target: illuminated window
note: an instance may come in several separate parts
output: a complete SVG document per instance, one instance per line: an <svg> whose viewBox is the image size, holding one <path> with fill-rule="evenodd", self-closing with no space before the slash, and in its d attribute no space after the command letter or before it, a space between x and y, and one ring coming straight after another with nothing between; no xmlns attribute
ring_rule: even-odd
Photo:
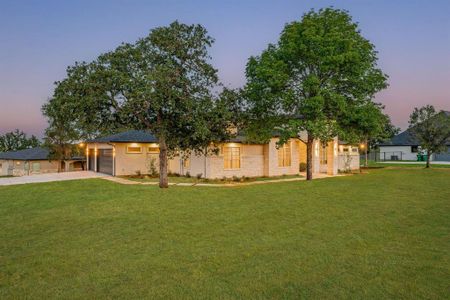
<svg viewBox="0 0 450 300"><path fill-rule="evenodd" d="M224 147L223 149L224 165L224 169L239 169L240 167L240 148L238 147Z"/></svg>
<svg viewBox="0 0 450 300"><path fill-rule="evenodd" d="M142 147L136 146L127 146L127 153L134 154L142 153Z"/></svg>
<svg viewBox="0 0 450 300"><path fill-rule="evenodd" d="M189 168L190 166L190 159L188 158L184 159L183 160L183 167L185 168Z"/></svg>
<svg viewBox="0 0 450 300"><path fill-rule="evenodd" d="M320 164L327 164L327 146L324 144L322 144L320 156Z"/></svg>
<svg viewBox="0 0 450 300"><path fill-rule="evenodd" d="M292 143L288 142L278 148L278 166L281 167L286 167L291 166L291 144Z"/></svg>
<svg viewBox="0 0 450 300"><path fill-rule="evenodd" d="M159 147L148 147L148 152L151 153L159 153Z"/></svg>

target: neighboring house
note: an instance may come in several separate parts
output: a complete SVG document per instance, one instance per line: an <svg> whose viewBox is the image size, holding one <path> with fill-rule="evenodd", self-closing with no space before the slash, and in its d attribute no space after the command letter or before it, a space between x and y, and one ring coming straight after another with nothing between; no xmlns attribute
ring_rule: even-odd
<svg viewBox="0 0 450 300"><path fill-rule="evenodd" d="M289 175L298 174L300 162L306 163L306 145L300 138L293 138L277 150L276 143L279 138L273 137L268 144L258 144L246 143L244 138L238 137L229 142L218 145L218 154L204 155L197 155L191 154L187 159L177 156L169 160L168 168L169 172L184 175L188 173L192 176L201 176L207 178L240 177L244 176L251 177ZM149 132L133 130L93 140L87 142L87 162L89 170L110 174L116 176L123 175L150 174L152 169L158 171L159 149L157 138ZM313 153L313 173L338 174L338 147L337 138L323 145L319 140L314 142Z"/></svg>
<svg viewBox="0 0 450 300"><path fill-rule="evenodd" d="M19 176L57 172L58 170L58 161L48 159L49 155L48 149L37 147L36 148L14 151L0 153L0 176ZM64 171L84 170L84 166L85 162L83 157L79 157L62 163L61 169Z"/></svg>
<svg viewBox="0 0 450 300"><path fill-rule="evenodd" d="M410 129L409 129L395 136L390 140L384 143L380 143L380 155L379 160L417 160L417 156L421 151L426 149L421 149L418 141L413 134ZM436 161L450 161L450 141L448 141L447 146L447 150L442 153L438 153L432 154L430 159ZM450 116L450 111L445 113ZM423 154L427 154L425 150Z"/></svg>

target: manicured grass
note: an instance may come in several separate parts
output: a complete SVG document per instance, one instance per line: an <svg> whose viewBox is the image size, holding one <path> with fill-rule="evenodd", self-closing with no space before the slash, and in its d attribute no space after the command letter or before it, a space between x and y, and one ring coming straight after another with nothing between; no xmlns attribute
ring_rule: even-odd
<svg viewBox="0 0 450 300"><path fill-rule="evenodd" d="M368 169L365 174L318 180L311 182L302 181L229 188L195 187L172 187L163 191L154 186L122 185L100 179L0 187L0 299L25 298L72 298L85 299L108 298L203 298L253 298L307 298L382 299L389 298L418 299L448 299L450 271L450 170L413 168L403 169Z"/></svg>
<svg viewBox="0 0 450 300"><path fill-rule="evenodd" d="M426 164L425 162L408 163L404 163L398 162L399 163L379 162L369 161L369 167L387 167L408 168L425 168ZM450 164L433 164L433 163L429 166L432 168L450 168Z"/></svg>
<svg viewBox="0 0 450 300"><path fill-rule="evenodd" d="M300 175L281 175L283 176L263 177L255 177L235 178L213 179L208 179L192 177L178 176L168 176L169 183L234 183L245 182L260 181L275 180L284 179L299 178L303 177ZM121 177L132 181L145 182L159 182L159 177L148 177L144 176L140 177L134 176L121 176Z"/></svg>

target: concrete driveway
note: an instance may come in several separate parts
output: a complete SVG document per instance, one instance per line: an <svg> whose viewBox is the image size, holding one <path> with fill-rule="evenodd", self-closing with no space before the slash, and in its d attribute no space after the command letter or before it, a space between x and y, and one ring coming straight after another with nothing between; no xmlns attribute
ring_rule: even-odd
<svg viewBox="0 0 450 300"><path fill-rule="evenodd" d="M53 173L35 175L16 177L12 177L0 178L0 186L11 185L48 182L58 181L75 180L93 178L98 178L105 177L110 175L88 171L77 171L73 172Z"/></svg>

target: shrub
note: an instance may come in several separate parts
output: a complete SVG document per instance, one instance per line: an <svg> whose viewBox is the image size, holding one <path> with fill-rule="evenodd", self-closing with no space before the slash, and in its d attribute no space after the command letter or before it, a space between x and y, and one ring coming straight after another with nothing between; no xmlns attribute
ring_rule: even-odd
<svg viewBox="0 0 450 300"><path fill-rule="evenodd" d="M200 173L196 175L196 177L197 179L201 179L203 175L204 174Z"/></svg>
<svg viewBox="0 0 450 300"><path fill-rule="evenodd" d="M190 178L191 176L189 172L186 172L185 176L186 178Z"/></svg>
<svg viewBox="0 0 450 300"><path fill-rule="evenodd" d="M301 172L305 172L307 167L307 164L303 162L301 162L299 166L299 171Z"/></svg>
<svg viewBox="0 0 450 300"><path fill-rule="evenodd" d="M152 157L149 159L148 166L148 171L150 176L154 177L158 176L158 172L156 164L156 158Z"/></svg>

